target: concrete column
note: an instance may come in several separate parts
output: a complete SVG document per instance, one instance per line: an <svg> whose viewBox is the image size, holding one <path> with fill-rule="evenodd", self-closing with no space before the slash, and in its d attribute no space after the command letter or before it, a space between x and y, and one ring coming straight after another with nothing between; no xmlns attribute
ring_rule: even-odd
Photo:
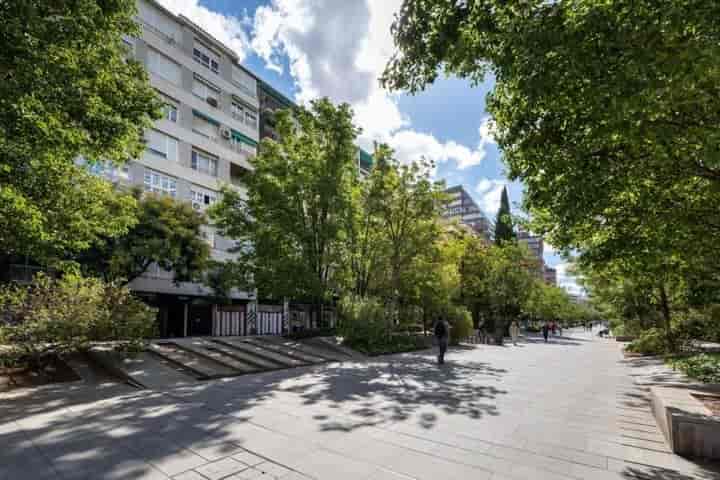
<svg viewBox="0 0 720 480"><path fill-rule="evenodd" d="M188 337L188 325L189 307L187 303L184 303L184 313L183 311L184 319L184 337Z"/></svg>

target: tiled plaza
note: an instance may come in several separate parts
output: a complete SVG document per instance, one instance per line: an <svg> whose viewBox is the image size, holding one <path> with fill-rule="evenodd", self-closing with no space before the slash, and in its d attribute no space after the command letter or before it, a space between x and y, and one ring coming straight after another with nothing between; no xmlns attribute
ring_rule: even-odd
<svg viewBox="0 0 720 480"><path fill-rule="evenodd" d="M647 387L636 382L644 369L622 358L619 344L577 330L547 344L532 340L516 347L474 346L450 350L446 366L437 367L430 352L383 357L363 362L333 363L204 382L165 391L137 390L119 384L91 387L78 383L0 394L0 480L11 479L262 479L477 479L581 479L658 479L663 480L718 479L719 472L670 454L646 401Z"/></svg>

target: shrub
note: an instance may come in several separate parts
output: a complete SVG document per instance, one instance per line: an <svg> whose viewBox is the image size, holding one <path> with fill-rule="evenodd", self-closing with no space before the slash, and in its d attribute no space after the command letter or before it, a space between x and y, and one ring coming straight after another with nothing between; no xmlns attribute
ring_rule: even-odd
<svg viewBox="0 0 720 480"><path fill-rule="evenodd" d="M628 345L626 348L629 351L646 355L660 355L668 352L668 346L663 330L656 328L651 328L641 333L639 337Z"/></svg>
<svg viewBox="0 0 720 480"><path fill-rule="evenodd" d="M701 353L692 356L673 360L670 362L673 367L678 369L690 377L706 383L720 383L720 354L713 354Z"/></svg>
<svg viewBox="0 0 720 480"><path fill-rule="evenodd" d="M701 309L693 309L682 313L674 327L675 330L684 337L690 340L702 340L714 342L720 342L720 305L712 305Z"/></svg>
<svg viewBox="0 0 720 480"><path fill-rule="evenodd" d="M26 287L11 285L0 287L0 342L9 345L27 360L37 362L48 352L60 353L85 349L91 341L119 341L134 345L155 333L155 310L133 297L127 288L105 283L99 279L87 278L74 274L68 274L59 279L39 275L31 286Z"/></svg>
<svg viewBox="0 0 720 480"><path fill-rule="evenodd" d="M349 296L341 300L338 310L340 320L338 331L345 341L351 348L368 349L373 345L380 344L386 341L389 336L390 330L389 317L390 313L378 299Z"/></svg>
<svg viewBox="0 0 720 480"><path fill-rule="evenodd" d="M471 313L464 307L452 306L448 312L448 322L450 325L450 340L451 344L456 345L461 341L466 339L472 334L474 330Z"/></svg>
<svg viewBox="0 0 720 480"><path fill-rule="evenodd" d="M284 335L284 337L293 340L299 340L308 338L321 337L335 336L337 332L335 328L322 328L318 329L310 329L300 330L295 332L291 332Z"/></svg>

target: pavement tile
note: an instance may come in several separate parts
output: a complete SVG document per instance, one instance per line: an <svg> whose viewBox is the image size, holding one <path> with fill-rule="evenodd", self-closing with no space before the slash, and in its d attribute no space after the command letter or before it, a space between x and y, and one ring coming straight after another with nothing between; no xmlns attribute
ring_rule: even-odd
<svg viewBox="0 0 720 480"><path fill-rule="evenodd" d="M219 480L239 472L248 468L248 466L232 458L226 458L202 465L194 470L210 480Z"/></svg>

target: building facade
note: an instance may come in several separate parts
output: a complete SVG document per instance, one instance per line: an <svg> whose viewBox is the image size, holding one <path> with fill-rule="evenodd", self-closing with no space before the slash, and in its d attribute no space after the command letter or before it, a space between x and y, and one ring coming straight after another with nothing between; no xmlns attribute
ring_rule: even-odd
<svg viewBox="0 0 720 480"><path fill-rule="evenodd" d="M554 268L550 267L546 265L544 268L544 280L548 285L557 286L557 270Z"/></svg>
<svg viewBox="0 0 720 480"><path fill-rule="evenodd" d="M477 234L489 241L491 238L491 225L486 216L463 186L459 185L446 189L445 193L450 197L443 215L444 218L451 220L456 220L460 223L468 226Z"/></svg>
<svg viewBox="0 0 720 480"><path fill-rule="evenodd" d="M131 56L146 67L151 85L156 89L164 104L164 116L145 132L146 149L141 156L118 169L101 165L92 167L96 173L119 183L139 186L146 191L188 202L197 210L205 210L219 199L224 185L244 193L243 177L253 170L252 157L256 154L259 138L259 103L256 78L240 65L237 55L187 18L174 15L152 0L138 0L138 21L143 34L138 38L125 38ZM219 306L213 302L211 289L199 283L173 283L173 273L152 265L144 275L131 283L130 287L140 296L159 309L158 322L161 336L211 335L220 308L244 312L246 304L252 300L252 292L232 291L231 296L235 307ZM211 224L203 227L203 236L210 246L213 259L221 261L231 259L235 242L218 234Z"/></svg>

